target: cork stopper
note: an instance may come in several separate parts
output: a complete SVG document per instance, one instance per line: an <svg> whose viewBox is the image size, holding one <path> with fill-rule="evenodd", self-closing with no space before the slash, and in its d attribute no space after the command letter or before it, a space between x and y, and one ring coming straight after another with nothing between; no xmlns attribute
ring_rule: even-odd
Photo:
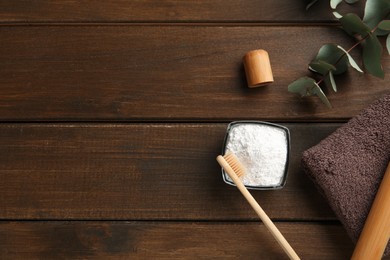
<svg viewBox="0 0 390 260"><path fill-rule="evenodd" d="M274 81L272 72L268 53L264 50L260 49L258 50L254 50L246 53L243 59L244 66L248 85L249 88L253 88L268 85Z"/></svg>

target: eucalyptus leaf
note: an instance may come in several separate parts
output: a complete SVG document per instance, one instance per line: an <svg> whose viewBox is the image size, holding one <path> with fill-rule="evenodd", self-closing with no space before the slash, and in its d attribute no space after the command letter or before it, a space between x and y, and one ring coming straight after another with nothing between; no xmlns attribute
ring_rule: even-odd
<svg viewBox="0 0 390 260"><path fill-rule="evenodd" d="M317 2L319 0L313 0L307 4L306 9L307 10Z"/></svg>
<svg viewBox="0 0 390 260"><path fill-rule="evenodd" d="M342 15L337 12L333 12L333 14L335 17L335 18L339 19L343 17Z"/></svg>
<svg viewBox="0 0 390 260"><path fill-rule="evenodd" d="M347 57L342 50L337 47L337 45L333 44L324 44L320 49L314 61L318 61L320 60L329 64L331 64L337 69L333 71L333 75L338 75L343 73L347 71L349 63Z"/></svg>
<svg viewBox="0 0 390 260"><path fill-rule="evenodd" d="M315 60L317 61L312 61L309 65L309 69L314 72L320 73L320 74L324 75L328 74L329 71L334 71L337 69L333 65L328 63L321 60Z"/></svg>
<svg viewBox="0 0 390 260"><path fill-rule="evenodd" d="M340 46L338 45L337 47L340 49L346 54L350 65L359 72L363 73L362 69L361 69L349 53L344 49Z"/></svg>
<svg viewBox="0 0 390 260"><path fill-rule="evenodd" d="M341 0L330 0L330 5L332 9L336 9L336 7L343 1Z"/></svg>
<svg viewBox="0 0 390 260"><path fill-rule="evenodd" d="M386 31L390 31L390 20L384 20L380 22L378 26L379 29Z"/></svg>
<svg viewBox="0 0 390 260"><path fill-rule="evenodd" d="M357 34L358 34L363 38L367 36L370 32L371 30L368 26L364 24L360 18L360 17L355 14L351 13L349 13L340 18L339 20L341 23L342 28L350 35L353 36Z"/></svg>
<svg viewBox="0 0 390 260"><path fill-rule="evenodd" d="M390 55L390 33L387 37L386 44L389 55Z"/></svg>
<svg viewBox="0 0 390 260"><path fill-rule="evenodd" d="M314 95L317 95L320 99L328 108L332 108L332 107L329 101L324 93L317 83L314 82L314 88L312 88L310 92Z"/></svg>
<svg viewBox="0 0 390 260"><path fill-rule="evenodd" d="M325 75L323 79L325 84L327 88L329 88L333 89L332 83L329 76L327 75L326 77ZM337 92L336 90L335 92Z"/></svg>
<svg viewBox="0 0 390 260"><path fill-rule="evenodd" d="M312 95L310 91L311 88L315 87L315 80L309 77L302 77L291 83L288 87L288 91L293 93L297 93L301 95L303 97Z"/></svg>
<svg viewBox="0 0 390 260"><path fill-rule="evenodd" d="M337 87L333 77L333 73L332 75L331 72L325 76L324 77L324 81L326 86L329 88L333 89L334 92L337 92Z"/></svg>
<svg viewBox="0 0 390 260"><path fill-rule="evenodd" d="M378 39L375 35L371 35L365 40L365 44L363 48L363 54L362 54L364 66L369 73L375 76L380 78L384 78L384 72L382 67L381 64L382 46Z"/></svg>
<svg viewBox="0 0 390 260"><path fill-rule="evenodd" d="M366 2L364 14L363 21L370 29L374 29L382 20L389 19L390 4L390 0L367 0ZM380 30L382 29L378 29L374 32L378 35L386 35L386 31Z"/></svg>
<svg viewBox="0 0 390 260"><path fill-rule="evenodd" d="M337 88L333 75L332 71L328 71L330 72L325 76L326 82L327 80L329 85L330 85L334 92L337 92Z"/></svg>
<svg viewBox="0 0 390 260"><path fill-rule="evenodd" d="M307 77L303 77L291 83L288 87L288 91L293 93L297 93L301 95L302 97L307 96L317 95L324 104L326 104L331 109L331 105L328 99L314 79Z"/></svg>
<svg viewBox="0 0 390 260"><path fill-rule="evenodd" d="M353 4L359 1L360 0L345 0L345 2L347 2L349 4Z"/></svg>
<svg viewBox="0 0 390 260"><path fill-rule="evenodd" d="M336 9L336 7L343 1L341 0L330 0L330 5L332 9ZM349 4L353 4L359 1L360 0L344 0L345 2Z"/></svg>

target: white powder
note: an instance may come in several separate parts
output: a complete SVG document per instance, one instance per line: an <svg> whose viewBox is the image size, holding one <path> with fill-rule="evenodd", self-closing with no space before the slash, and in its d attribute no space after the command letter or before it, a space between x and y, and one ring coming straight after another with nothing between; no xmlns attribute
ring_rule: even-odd
<svg viewBox="0 0 390 260"><path fill-rule="evenodd" d="M282 185L287 160L288 150L288 138L285 130L275 126L265 124L245 123L232 125L226 143L226 152L230 151L235 154L245 169L245 174L242 179L244 185L260 187L273 187ZM226 179L231 180L227 175Z"/></svg>

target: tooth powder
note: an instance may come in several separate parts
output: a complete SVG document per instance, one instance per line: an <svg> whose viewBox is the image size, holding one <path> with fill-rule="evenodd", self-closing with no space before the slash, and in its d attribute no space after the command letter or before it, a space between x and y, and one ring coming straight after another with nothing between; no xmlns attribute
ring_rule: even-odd
<svg viewBox="0 0 390 260"><path fill-rule="evenodd" d="M261 122L244 122L242 123L237 122L230 124L225 142L225 154L231 152L235 154L245 169L245 174L242 178L243 184L249 188L265 188L280 188L284 185L287 168L289 144L289 133L287 128L273 124ZM224 179L232 185L232 179L224 172Z"/></svg>

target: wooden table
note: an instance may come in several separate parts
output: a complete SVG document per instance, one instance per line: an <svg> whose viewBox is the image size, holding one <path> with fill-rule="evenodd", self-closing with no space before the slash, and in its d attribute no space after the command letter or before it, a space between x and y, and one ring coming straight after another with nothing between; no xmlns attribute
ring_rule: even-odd
<svg viewBox="0 0 390 260"><path fill-rule="evenodd" d="M306 13L304 1L269 0L161 1L154 0L134 1L36 1L0 1L0 259L34 259L143 258L147 259L200 258L285 259L285 255L236 189L223 183L215 158L220 152L227 124L236 120L259 120L280 123L291 130L292 145L287 185L280 191L254 191L253 194L300 256L304 259L348 259L354 246L327 204L300 167L301 153L324 138L370 103L389 91L390 82L352 71L336 79L340 87L338 93L327 93L334 109L329 109L316 98L303 99L287 91L287 85L301 76L308 75L307 65L324 43L333 42L349 48L353 43L333 19L327 1L321 1ZM254 89L247 88L241 58L249 50L264 48L270 55L275 81L271 86ZM386 72L390 74L390 58L384 54L382 63ZM358 50L353 55L359 57Z"/></svg>

